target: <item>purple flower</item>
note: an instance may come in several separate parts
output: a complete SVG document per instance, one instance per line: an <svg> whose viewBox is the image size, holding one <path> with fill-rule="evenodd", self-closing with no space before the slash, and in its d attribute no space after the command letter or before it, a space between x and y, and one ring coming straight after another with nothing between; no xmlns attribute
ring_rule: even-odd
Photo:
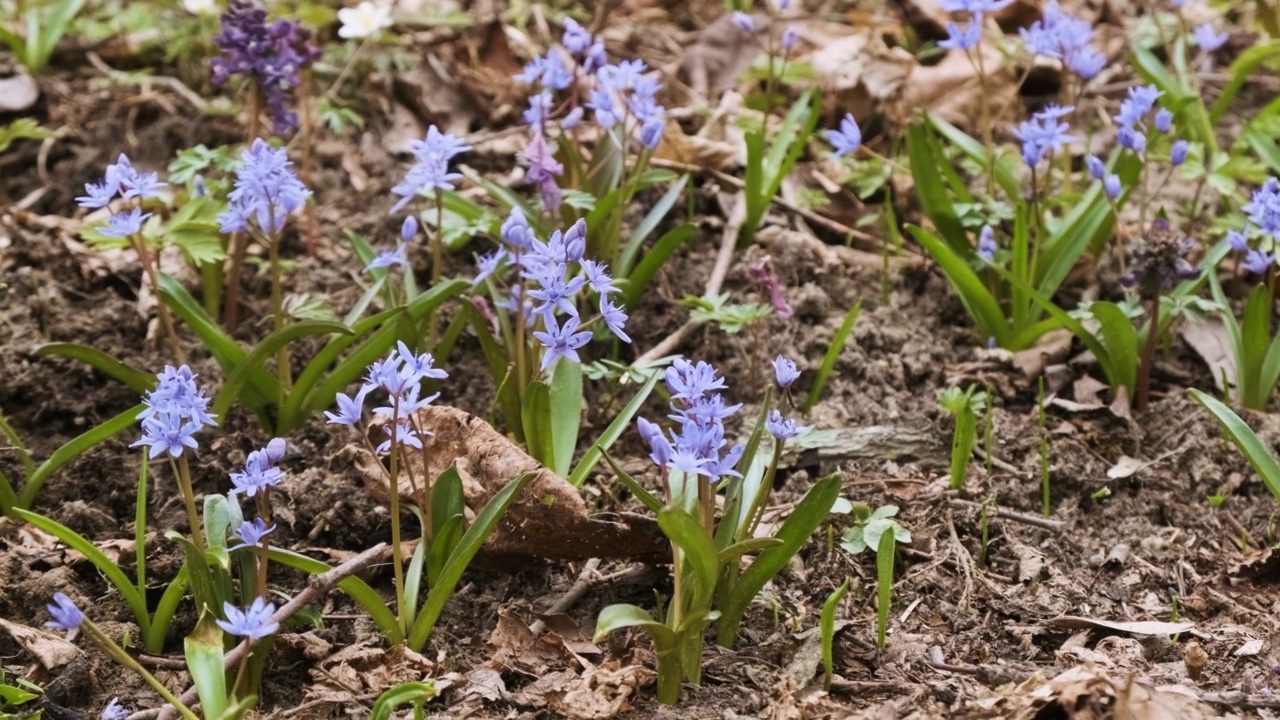
<svg viewBox="0 0 1280 720"><path fill-rule="evenodd" d="M540 190L544 208L551 212L555 212L560 208L561 192L555 180L563 173L563 165L556 161L541 131L535 131L533 138L523 153L528 165L526 178L529 182L537 184Z"/></svg>
<svg viewBox="0 0 1280 720"><path fill-rule="evenodd" d="M415 216L411 215L406 217L401 226L400 233L401 240L404 242L410 242L416 235L419 227L418 222Z"/></svg>
<svg viewBox="0 0 1280 720"><path fill-rule="evenodd" d="M750 33L754 32L754 23L751 17L742 11L735 11L732 15L732 21L743 33Z"/></svg>
<svg viewBox="0 0 1280 720"><path fill-rule="evenodd" d="M637 418L637 427L642 437L650 447L650 458L656 465L665 466L670 462L672 453L672 445L667 439L660 427L644 418Z"/></svg>
<svg viewBox="0 0 1280 720"><path fill-rule="evenodd" d="M778 410L774 409L769 414L766 420L766 427L773 437L779 440L785 440L807 431L811 428L800 426L791 418L784 418Z"/></svg>
<svg viewBox="0 0 1280 720"><path fill-rule="evenodd" d="M1133 87L1129 89L1128 98L1122 102L1119 113L1113 118L1120 127L1131 127L1142 121L1145 116L1153 110L1156 100L1164 94L1154 85Z"/></svg>
<svg viewBox="0 0 1280 720"><path fill-rule="evenodd" d="M1157 131L1164 133L1168 133L1172 129L1173 113L1166 108L1161 108L1155 113L1154 126Z"/></svg>
<svg viewBox="0 0 1280 720"><path fill-rule="evenodd" d="M53 597L53 602L45 606L53 619L45 623L45 627L61 629L68 631L78 629L84 620L82 613L68 596L58 591Z"/></svg>
<svg viewBox="0 0 1280 720"><path fill-rule="evenodd" d="M1032 116L1030 120L1020 123L1015 130L1015 135L1022 143L1022 157L1029 167L1035 167L1050 151L1060 152L1066 143L1075 140L1074 136L1068 134L1069 124L1059 121L1063 116L1071 112L1074 108L1051 105Z"/></svg>
<svg viewBox="0 0 1280 720"><path fill-rule="evenodd" d="M435 125L430 125L425 139L412 143L411 150L415 157L415 163L406 174L402 182L392 188L392 192L401 198L392 208L391 214L397 213L420 193L428 193L438 190L454 190L453 183L462 178L460 174L448 172L448 163L456 156L471 149L464 141L451 134L441 133Z"/></svg>
<svg viewBox="0 0 1280 720"><path fill-rule="evenodd" d="M1068 67L1084 80L1088 80L1096 76L1106 64L1106 55L1091 48L1085 48L1071 55L1068 60Z"/></svg>
<svg viewBox="0 0 1280 720"><path fill-rule="evenodd" d="M628 317L625 311L613 303L609 298L602 296L599 305L599 309L603 320L611 332L622 341L629 344L632 340L623 329Z"/></svg>
<svg viewBox="0 0 1280 720"><path fill-rule="evenodd" d="M393 442L398 448L411 447L419 450L423 450L423 445L417 432L408 423L401 422L384 425L382 430L388 438L375 448L377 454L386 454L390 452Z"/></svg>
<svg viewBox="0 0 1280 720"><path fill-rule="evenodd" d="M1103 184L1104 190L1108 198L1115 200L1121 195L1122 189L1122 185L1119 177L1114 174L1107 174L1103 180Z"/></svg>
<svg viewBox="0 0 1280 720"><path fill-rule="evenodd" d="M119 154L116 164L107 165L103 182L96 184L85 184L86 196L78 197L77 201L80 206L94 209L104 207L119 193L123 198L130 199L135 198L146 199L158 196L165 183L159 182L156 173L141 173L134 168L125 154Z"/></svg>
<svg viewBox="0 0 1280 720"><path fill-rule="evenodd" d="M939 5L945 12L967 12L976 14L980 13L984 14L997 11L1011 4L1013 0L939 0Z"/></svg>
<svg viewBox="0 0 1280 720"><path fill-rule="evenodd" d="M496 274L502 265L509 259L509 255L506 249L500 247L484 255L477 260L477 272L472 281L473 286L481 284L490 277Z"/></svg>
<svg viewBox="0 0 1280 720"><path fill-rule="evenodd" d="M262 544L263 539L277 528L274 524L268 527L261 518L254 518L254 521L243 521L238 530L238 535L242 542L227 549L229 552L244 548L254 547Z"/></svg>
<svg viewBox="0 0 1280 720"><path fill-rule="evenodd" d="M794 26L789 26L784 29L780 39L780 44L784 51L789 52L793 50L798 40L798 33Z"/></svg>
<svg viewBox="0 0 1280 720"><path fill-rule="evenodd" d="M512 208L507 218L501 226L501 235L504 242L514 250L521 251L530 249L534 241L534 236L521 209L517 206Z"/></svg>
<svg viewBox="0 0 1280 720"><path fill-rule="evenodd" d="M1205 23L1193 29L1193 33L1196 43L1203 52L1211 53L1222 47L1229 40L1229 34L1225 32L1220 33L1216 32L1211 23Z"/></svg>
<svg viewBox="0 0 1280 720"><path fill-rule="evenodd" d="M652 150L656 149L662 140L666 124L664 119L658 118L646 122L641 126L640 137L641 142L647 149Z"/></svg>
<svg viewBox="0 0 1280 720"><path fill-rule="evenodd" d="M541 364L542 373L548 371L558 358L563 357L575 363L581 363L577 350L589 343L592 334L588 331L578 332L579 322L577 316L571 315L560 325L552 314L543 315L546 331L537 331L532 334L546 347Z"/></svg>
<svg viewBox="0 0 1280 720"><path fill-rule="evenodd" d="M560 125L563 130L571 130L575 128L580 124L585 112L583 107L579 106L573 108L561 121Z"/></svg>
<svg viewBox="0 0 1280 720"><path fill-rule="evenodd" d="M536 57L523 68L522 72L514 76L515 80L525 84L537 84L544 88L551 90L564 90L573 82L573 75L564 65L559 55L549 52L548 54Z"/></svg>
<svg viewBox="0 0 1280 720"><path fill-rule="evenodd" d="M218 217L222 232L226 233L245 230L250 220L254 221L262 232L273 237L282 230L288 215L302 206L311 194L294 173L285 148L274 149L260 138L254 141L250 148L242 153L234 188L228 196L228 209Z"/></svg>
<svg viewBox="0 0 1280 720"><path fill-rule="evenodd" d="M562 35L561 42L571 55L577 58L584 56L593 42L593 36L573 18L566 18L563 23L564 31Z"/></svg>
<svg viewBox="0 0 1280 720"><path fill-rule="evenodd" d="M389 250L385 249L378 251L374 259L363 269L367 273L377 269L385 269L398 266L406 270L411 266L407 257L407 243L401 242L393 249Z"/></svg>
<svg viewBox="0 0 1280 720"><path fill-rule="evenodd" d="M1264 233L1274 236L1280 233L1280 181L1273 177L1269 179L1258 189L1253 192L1250 202L1242 207L1250 222L1259 227Z"/></svg>
<svg viewBox="0 0 1280 720"><path fill-rule="evenodd" d="M691 405L701 400L708 394L725 388L724 379L716 377L715 367L702 361L692 364L682 358L677 358L670 367L665 370L664 379L673 401L681 401Z"/></svg>
<svg viewBox="0 0 1280 720"><path fill-rule="evenodd" d="M339 413L325 412L330 424L355 425L361 420L364 401L370 389L362 388L353 398L343 393L336 393L336 401Z"/></svg>
<svg viewBox="0 0 1280 720"><path fill-rule="evenodd" d="M782 355L778 355L772 362L774 368L776 381L780 388L788 388L799 378L800 373L795 362L788 358Z"/></svg>
<svg viewBox="0 0 1280 720"><path fill-rule="evenodd" d="M1145 134L1131 127L1123 126L1117 130L1117 142L1123 147L1129 148L1138 154L1142 154L1145 150L1147 146L1147 140Z"/></svg>
<svg viewBox="0 0 1280 720"><path fill-rule="evenodd" d="M144 221L152 215L148 213L142 213L140 209L136 207L128 211L115 214L109 218L108 225L97 229L101 234L108 237L122 238L131 236L140 232Z"/></svg>
<svg viewBox="0 0 1280 720"><path fill-rule="evenodd" d="M1190 263L1185 257L1195 245L1194 239L1178 235L1172 231L1167 220L1159 218L1152 222L1144 238L1137 244L1131 272L1121 278L1122 284L1138 287L1142 297L1148 299L1158 297L1160 291L1170 289L1179 279L1194 279L1202 272Z"/></svg>
<svg viewBox="0 0 1280 720"><path fill-rule="evenodd" d="M308 34L297 24L280 18L269 25L265 9L237 0L232 2L222 19L222 32L214 41L224 54L211 60L212 80L215 85L222 85L235 74L255 81L265 94L266 104L272 116L276 133L286 132L297 126L297 117L286 105L294 88L300 83L299 70L320 59L321 51L308 42Z"/></svg>
<svg viewBox="0 0 1280 720"><path fill-rule="evenodd" d="M613 285L613 279L609 274L607 265L601 262L587 259L580 262L581 266L588 285L593 292L603 296L618 292L618 288Z"/></svg>
<svg viewBox="0 0 1280 720"><path fill-rule="evenodd" d="M1258 274L1264 273L1275 261L1276 257L1274 253L1268 253L1255 249L1250 249L1241 265L1245 270L1251 273Z"/></svg>
<svg viewBox="0 0 1280 720"><path fill-rule="evenodd" d="M1187 158L1189 147L1187 140L1178 140L1173 143L1170 149L1170 163L1176 167L1184 163Z"/></svg>
<svg viewBox="0 0 1280 720"><path fill-rule="evenodd" d="M1061 60L1072 70L1087 80L1097 74L1105 63L1105 57L1090 46L1094 32L1089 23L1062 10L1057 1L1053 0L1044 8L1043 19L1020 31L1026 49L1034 54Z"/></svg>
<svg viewBox="0 0 1280 720"><path fill-rule="evenodd" d="M993 262L995 254L998 248L995 240L993 231L990 225L984 225L979 235L979 240L977 246L977 255L986 262Z"/></svg>
<svg viewBox="0 0 1280 720"><path fill-rule="evenodd" d="M194 382L196 375L185 365L178 367L168 366L157 377L157 387L143 395L143 403L146 407L137 417L142 423L143 437L129 447L149 447L149 458L154 459L166 453L173 457L180 457L185 448L196 449L198 445L193 436L206 425L211 426L218 424L208 410L211 401Z"/></svg>
<svg viewBox="0 0 1280 720"><path fill-rule="evenodd" d="M602 40L597 37L588 50L585 57L582 62L582 70L587 73L592 73L596 72L608 64L608 57Z"/></svg>
<svg viewBox="0 0 1280 720"><path fill-rule="evenodd" d="M937 42L939 47L966 51L974 47L980 42L982 34L982 28L979 22L971 22L962 28L953 22L947 22L948 38Z"/></svg>
<svg viewBox="0 0 1280 720"><path fill-rule="evenodd" d="M586 106L594 111L596 122L604 129L610 129L619 122L622 112L617 106L613 93L606 89L601 88L590 91L589 100Z"/></svg>
<svg viewBox="0 0 1280 720"><path fill-rule="evenodd" d="M1249 251L1248 238L1242 233L1235 230L1227 231L1225 238L1232 250L1238 253L1244 253Z"/></svg>
<svg viewBox="0 0 1280 720"><path fill-rule="evenodd" d="M1089 175L1095 179L1102 179L1106 173L1106 167L1104 162L1094 155L1088 155L1086 158L1086 167Z"/></svg>
<svg viewBox="0 0 1280 720"><path fill-rule="evenodd" d="M257 597L249 607L242 611L228 602L224 603L223 610L227 620L217 620L216 624L226 632L234 636L245 637L251 639L259 639L275 633L279 628L279 624L270 620L276 609L274 604L265 602L262 597Z"/></svg>
<svg viewBox="0 0 1280 720"><path fill-rule="evenodd" d="M717 482L723 475L741 476L734 468L740 459L744 449L741 444L725 450L723 420L737 411L741 405L728 406L718 391L725 386L713 367L701 361L695 364L678 358L666 372L667 385L672 394L670 418L676 422L680 430L671 430L669 444L656 425L646 421L638 423L639 429L653 451L650 457L656 464L687 474L706 475L709 482Z"/></svg>
<svg viewBox="0 0 1280 720"><path fill-rule="evenodd" d="M827 130L827 138L836 151L832 156L839 157L856 150L862 145L862 133L851 112L843 118L838 130Z"/></svg>
<svg viewBox="0 0 1280 720"><path fill-rule="evenodd" d="M99 715L99 720L127 720L130 714L129 711L119 704L119 697L113 697Z"/></svg>
<svg viewBox="0 0 1280 720"><path fill-rule="evenodd" d="M281 483L284 477L283 471L276 467L269 453L265 449L253 451L248 455L242 472L234 472L230 474L230 479L234 487L232 494L244 493L248 497L253 497L260 491L264 491Z"/></svg>

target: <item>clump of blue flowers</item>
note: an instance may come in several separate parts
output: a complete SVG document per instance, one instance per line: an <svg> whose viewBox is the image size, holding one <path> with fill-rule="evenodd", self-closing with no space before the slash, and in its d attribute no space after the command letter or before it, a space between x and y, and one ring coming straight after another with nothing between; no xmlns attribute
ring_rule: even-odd
<svg viewBox="0 0 1280 720"><path fill-rule="evenodd" d="M732 416L741 408L741 404L728 405L721 392L727 387L713 366L703 361L690 362L680 357L665 372L664 380L672 398L670 405L673 415L667 416L677 424L665 433L660 426L644 418L637 419L637 429L650 448L650 459L662 469L664 484L670 471L703 476L711 483L717 483L723 476L742 477L735 467L744 452L744 445L736 444L726 450L724 420Z"/></svg>
<svg viewBox="0 0 1280 720"><path fill-rule="evenodd" d="M228 197L228 210L219 216L222 232L228 233L255 229L271 239L283 230L289 214L301 207L312 194L298 178L284 148L274 149L265 141L259 138L254 140L250 147L241 154L241 161L233 189Z"/></svg>

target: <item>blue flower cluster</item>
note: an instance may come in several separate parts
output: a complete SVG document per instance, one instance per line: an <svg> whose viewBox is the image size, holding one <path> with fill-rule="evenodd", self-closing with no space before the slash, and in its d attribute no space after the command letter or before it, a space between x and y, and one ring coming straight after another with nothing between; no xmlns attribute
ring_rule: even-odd
<svg viewBox="0 0 1280 720"><path fill-rule="evenodd" d="M1121 104L1119 112L1113 118L1117 125L1117 141L1121 146L1129 149L1138 154L1143 154L1147 148L1147 136L1144 122L1149 115L1154 115L1153 123L1158 127L1171 128L1172 115L1165 110L1156 111L1156 102L1164 93L1154 85L1129 88L1128 96Z"/></svg>
<svg viewBox="0 0 1280 720"><path fill-rule="evenodd" d="M285 133L297 126L297 115L287 107L290 93L300 82L299 71L320 58L322 52L308 41L307 32L294 22L282 19L268 24L266 10L238 0L232 2L222 19L222 32L214 41L224 54L211 60L212 80L215 85L222 85L234 75L254 79L262 90L277 134Z"/></svg>
<svg viewBox="0 0 1280 720"><path fill-rule="evenodd" d="M1020 31L1027 50L1033 54L1060 60L1069 68L1083 79L1092 79L1106 63L1106 56L1091 47L1094 34L1092 24L1072 15L1061 8L1056 0L1052 0L1044 9L1043 19Z"/></svg>
<svg viewBox="0 0 1280 720"><path fill-rule="evenodd" d="M573 362L581 362L578 350L590 341L592 334L585 330L575 300L584 289L598 297L599 318L621 341L629 343L630 339L624 329L628 314L609 297L618 291L605 263L585 258L587 226L581 218L565 232L554 231L545 242L538 240L519 209L515 207L502 227L503 246L478 260L479 272L473 282L480 284L492 279L502 281L502 270L513 266L518 269L518 282L511 287L508 295L495 301L496 306L511 313L520 312L528 327L542 327L531 334L545 347L540 367L545 373L561 356Z"/></svg>
<svg viewBox="0 0 1280 720"><path fill-rule="evenodd" d="M710 364L700 361L695 364L682 358L677 360L666 370L664 378L672 399L670 404L673 414L668 416L680 427L668 429L669 439L660 426L643 418L637 420L638 431L651 448L650 459L660 467L690 475L703 475L713 484L725 476L742 477L734 468L744 452L743 445L737 444L725 451L724 420L737 412L742 405L727 405L720 391L726 388L724 381Z"/></svg>
<svg viewBox="0 0 1280 720"><path fill-rule="evenodd" d="M592 110L599 127L609 130L620 124L638 127L638 139L649 150L656 148L663 135L665 127L665 109L654 99L662 87L654 76L646 75L647 67L641 60L624 61L616 65L609 65L602 40L593 36L573 19L566 19L561 41L562 49L553 48L529 62L513 79L536 88L529 96L529 106L521 116L533 132L530 142L522 154L528 166L526 179L538 186L545 210L555 212L559 208L561 193L556 180L563 172L563 165L554 159L553 149L546 136L548 124L558 112L565 111L559 123L562 130L571 130L580 124L587 108ZM557 107L555 94L568 91L567 101ZM583 105L578 102L585 95L589 101ZM592 79L594 87L586 86Z"/></svg>
<svg viewBox="0 0 1280 720"><path fill-rule="evenodd" d="M234 488L232 495L243 492L247 497L254 497L256 493L278 485L283 481L284 473L276 464L285 456L286 444L282 438L274 438L265 448L253 451L248 456L242 471L229 474Z"/></svg>
<svg viewBox="0 0 1280 720"><path fill-rule="evenodd" d="M423 193L432 193L437 190L454 190L454 182L461 179L461 174L449 172L449 162L457 155L472 150L463 140L451 134L440 132L436 125L431 125L424 139L412 143L411 148L415 161L402 182L392 188L392 192L401 198L391 209L390 214L398 213L415 197Z"/></svg>
<svg viewBox="0 0 1280 720"><path fill-rule="evenodd" d="M193 435L206 426L217 426L216 418L208 412L212 400L195 383L196 376L186 364L179 367L167 366L158 376L158 386L143 395L144 410L136 417L142 422L143 437L129 447L147 446L149 458L154 459L164 454L176 458L181 456L185 448L195 449L199 446Z"/></svg>
<svg viewBox="0 0 1280 720"><path fill-rule="evenodd" d="M122 153L115 164L107 165L102 183L85 183L86 195L76 198L80 207L95 209L106 207L118 196L128 200L141 200L157 197L166 184L159 181L156 173L143 173L135 169L126 155ZM129 210L116 213L110 217L107 225L98 229L100 233L109 237L124 238L139 232L144 221L152 215L135 206Z"/></svg>
<svg viewBox="0 0 1280 720"><path fill-rule="evenodd" d="M942 10L950 13L959 12L966 12L970 14L970 23L962 28L952 21L947 24L948 37L937 44L941 47L951 49L968 50L977 45L981 38L984 16L1008 6L1013 0L941 0L939 4Z"/></svg>
<svg viewBox="0 0 1280 720"><path fill-rule="evenodd" d="M222 233L245 231L252 220L260 231L270 237L276 236L283 228L288 215L303 205L311 193L298 178L284 148L274 149L264 140L255 138L250 148L241 154L241 162L233 189L228 196L228 210L219 215Z"/></svg>
<svg viewBox="0 0 1280 720"><path fill-rule="evenodd" d="M1257 274L1265 273L1276 261L1275 243L1280 237L1280 181L1273 177L1253 192L1250 202L1242 207L1248 222L1242 230L1232 230L1227 233L1226 238L1234 252L1244 255L1240 265L1249 272ZM1258 238L1258 247L1251 247L1251 238Z"/></svg>
<svg viewBox="0 0 1280 720"><path fill-rule="evenodd" d="M1066 143L1073 141L1075 137L1068 133L1069 124L1060 119L1074 110L1071 106L1063 107L1056 105L1050 105L1037 113L1033 114L1032 118L1019 124L1013 133L1021 142L1022 157L1029 167L1033 168L1047 156L1049 152L1060 152Z"/></svg>
<svg viewBox="0 0 1280 720"><path fill-rule="evenodd" d="M366 373L366 381L354 397L341 393L336 396L338 412L325 412L330 424L355 425L361 421L365 400L373 391L382 390L387 394L386 405L373 408L374 412L388 415L393 422L383 427L388 438L374 449L381 454L389 453L393 446L409 446L419 449L423 447L418 429L413 422L413 415L439 397L439 393L421 398L421 381L428 379L443 379L449 376L446 371L434 367L434 357L429 353L416 354L401 340L387 357L369 364Z"/></svg>

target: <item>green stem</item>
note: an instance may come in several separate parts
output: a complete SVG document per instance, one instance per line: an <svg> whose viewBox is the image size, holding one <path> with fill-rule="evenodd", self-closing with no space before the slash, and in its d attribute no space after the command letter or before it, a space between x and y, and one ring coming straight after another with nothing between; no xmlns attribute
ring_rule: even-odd
<svg viewBox="0 0 1280 720"><path fill-rule="evenodd" d="M255 550L258 559L257 566L257 576L258 590L257 595L265 601L267 597L267 583L269 552L270 544L269 536L264 536ZM269 526L271 518L270 513L270 506L267 498L268 488L263 488L257 495L257 506L258 514L265 526Z"/></svg>
<svg viewBox="0 0 1280 720"><path fill-rule="evenodd" d="M398 425L400 397L396 393L393 403L392 427L390 443L390 469L389 500L391 519L393 566L394 579L397 607L397 615L402 633L407 632L407 611L405 601L405 589L402 550L401 545L400 511L398 484L399 464L399 451Z"/></svg>
<svg viewBox="0 0 1280 720"><path fill-rule="evenodd" d="M284 327L286 320L283 308L282 291L282 270L279 258L279 232L274 226L274 209L272 208L273 218L271 232L267 235L271 278L271 297L274 327L277 331ZM281 348L277 354L277 372L279 380L280 394L277 407L282 407L292 383L289 352L287 346Z"/></svg>
<svg viewBox="0 0 1280 720"><path fill-rule="evenodd" d="M81 624L81 629L87 637L114 660L126 668L140 675L144 680L148 684L186 720L200 720L196 714L176 697L156 678L122 648L105 635L93 622L85 618Z"/></svg>
<svg viewBox="0 0 1280 720"><path fill-rule="evenodd" d="M656 652L656 660L658 677L657 686L657 698L660 703L670 706L675 706L679 699L683 671L679 646L668 650Z"/></svg>
<svg viewBox="0 0 1280 720"><path fill-rule="evenodd" d="M183 496L190 526L193 544L202 557L205 552L205 544L199 515L196 506L189 468L188 457L185 453L178 458L176 464L170 456L170 462L177 478L178 483Z"/></svg>
<svg viewBox="0 0 1280 720"><path fill-rule="evenodd" d="M1150 301L1150 321L1148 333L1139 364L1136 396L1133 408L1138 411L1145 411L1149 397L1151 368L1159 336L1159 313L1160 297L1158 293Z"/></svg>

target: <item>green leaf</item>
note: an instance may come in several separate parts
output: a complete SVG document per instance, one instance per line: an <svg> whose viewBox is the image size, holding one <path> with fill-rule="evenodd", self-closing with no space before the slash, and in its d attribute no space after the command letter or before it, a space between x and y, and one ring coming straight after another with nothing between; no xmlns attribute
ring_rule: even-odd
<svg viewBox="0 0 1280 720"><path fill-rule="evenodd" d="M884 650L890 613L895 557L895 538L893 528L889 527L880 536L877 548L877 646L880 650Z"/></svg>
<svg viewBox="0 0 1280 720"><path fill-rule="evenodd" d="M385 602L367 583L355 576L349 576L338 583L337 587L347 594L353 600L368 614L391 645L397 645L404 641L397 619ZM333 569L325 563L294 552L273 546L269 548L269 556L271 561L314 575L322 574Z"/></svg>
<svg viewBox="0 0 1280 720"><path fill-rule="evenodd" d="M662 377L662 373L652 373L627 404L619 412L575 467L566 480L575 487L580 487L599 461L603 452L608 450L628 427L658 382Z"/></svg>
<svg viewBox="0 0 1280 720"><path fill-rule="evenodd" d="M623 307L635 307L657 272L677 249L685 243L696 231L696 225L686 222L672 229L663 235L658 240L641 258L639 262L631 272L624 276L619 273Z"/></svg>
<svg viewBox="0 0 1280 720"><path fill-rule="evenodd" d="M815 483L774 535L784 543L762 552L740 577L722 611L717 630L717 643L728 648L734 643L743 616L748 606L764 586L786 566L830 512L831 507L839 496L842 484L842 475L832 474Z"/></svg>
<svg viewBox="0 0 1280 720"><path fill-rule="evenodd" d="M145 405L139 404L117 415L74 438L58 448L51 456L38 466L32 474L27 478L18 501L18 507L27 509L31 506L43 485L62 467L83 453L137 423L137 416L145 409Z"/></svg>
<svg viewBox="0 0 1280 720"><path fill-rule="evenodd" d="M347 326L334 322L311 320L290 324L271 333L256 345L229 373L225 382L215 397L211 412L217 417L224 418L234 402L241 394L256 373L266 371L265 364L267 360L296 340L311 336L328 334L349 335L354 333Z"/></svg>
<svg viewBox="0 0 1280 720"><path fill-rule="evenodd" d="M1138 338L1132 322L1120 307L1110 302L1094 302L1088 307L1091 313L1099 323L1099 334L1103 343L1107 347L1109 356L1108 361L1112 368L1108 373L1108 378L1132 391L1136 386L1136 377L1139 358Z"/></svg>
<svg viewBox="0 0 1280 720"><path fill-rule="evenodd" d="M550 388L542 381L534 381L527 386L521 408L521 420L524 432L526 447L530 455L545 467L552 468L555 462L555 446L553 438L553 427L549 421L552 414Z"/></svg>
<svg viewBox="0 0 1280 720"><path fill-rule="evenodd" d="M53 133L42 127L34 118L22 117L0 127L0 153L6 151L15 140L22 139L42 140L53 136ZM0 39L4 38L3 32L4 28L0 26Z"/></svg>
<svg viewBox="0 0 1280 720"><path fill-rule="evenodd" d="M994 337L1000 346L1012 350L1022 349L1010 347L1012 337L1007 320L996 299L969 265L964 255L957 254L949 245L920 226L908 225L907 230L931 256L945 274L980 331L986 337Z"/></svg>
<svg viewBox="0 0 1280 720"><path fill-rule="evenodd" d="M581 364L562 358L555 363L549 393L549 414L543 422L550 421L553 464L550 468L563 478L568 475L573 463L573 455L577 445L583 400L583 381Z"/></svg>
<svg viewBox="0 0 1280 720"><path fill-rule="evenodd" d="M407 641L408 647L419 653L425 644L447 601L452 595L464 571L518 495L537 474L532 472L523 474L509 483L493 497L477 515L473 523L464 534L446 564L410 630Z"/></svg>
<svg viewBox="0 0 1280 720"><path fill-rule="evenodd" d="M825 602L821 614L820 622L822 651L822 661L824 672L824 690L830 690L834 673L833 662L833 652L835 613L839 604L845 596L851 582L847 577L842 585L837 588Z"/></svg>
<svg viewBox="0 0 1280 720"><path fill-rule="evenodd" d="M195 629L184 641L185 656L187 667L197 691L204 716L208 718L222 718L228 706L228 690L226 686L226 671L224 667L223 634L211 612L205 611Z"/></svg>
<svg viewBox="0 0 1280 720"><path fill-rule="evenodd" d="M984 168L988 166L988 154L984 145L955 126L928 111L924 111L923 116L926 122L940 135L946 139ZM997 162L994 166L995 181L1011 199L1021 199L1023 191L1022 185L1012 170L1006 165Z"/></svg>
<svg viewBox="0 0 1280 720"><path fill-rule="evenodd" d="M757 537L736 542L719 551L717 560L720 565L726 565L737 560L741 556L775 547L782 544L782 540L775 537Z"/></svg>
<svg viewBox="0 0 1280 720"><path fill-rule="evenodd" d="M627 473L619 467L606 451L602 451L603 458L618 478L636 498L652 512L657 513L663 509L663 502L640 485Z"/></svg>
<svg viewBox="0 0 1280 720"><path fill-rule="evenodd" d="M658 525L670 541L680 549L691 571L692 587L685 590L693 592L680 600L688 599L685 611L705 614L710 608L710 601L715 588L719 567L717 563L718 555L713 538L689 513L677 508L665 508L658 513Z"/></svg>
<svg viewBox="0 0 1280 720"><path fill-rule="evenodd" d="M132 612L141 632L145 635L150 627L150 619L145 599L115 562L109 558L90 541L66 526L42 515L19 508L14 508L13 513L17 518L34 526L54 536L60 541L86 558L111 582L121 594Z"/></svg>
<svg viewBox="0 0 1280 720"><path fill-rule="evenodd" d="M626 628L637 627L646 630L652 637L657 652L675 652L677 645L677 640L674 632L664 624L653 619L649 612L637 606L628 604L616 604L605 607L598 616L596 631L593 638L593 642L600 642L614 631Z"/></svg>
<svg viewBox="0 0 1280 720"><path fill-rule="evenodd" d="M945 158L935 156L929 139L928 130L920 123L913 123L908 126L907 146L909 162L916 188L916 194L926 215L930 218L948 248L956 255L966 260L973 255L973 248L969 245L968 237L957 215L938 168L949 161Z"/></svg>
<svg viewBox="0 0 1280 720"><path fill-rule="evenodd" d="M412 703L416 705L427 702L435 698L439 694L433 681L426 682L405 682L390 688L377 698L371 710L369 720L391 720L394 710L400 706Z"/></svg>
<svg viewBox="0 0 1280 720"><path fill-rule="evenodd" d="M1280 502L1280 464L1263 442L1245 422L1228 407L1213 397L1196 389L1189 389L1192 398L1208 410L1220 424L1228 436L1245 457L1275 498Z"/></svg>
<svg viewBox="0 0 1280 720"><path fill-rule="evenodd" d="M1227 72L1231 78L1209 110L1209 120L1215 128L1223 118L1231 103L1249 79L1254 70L1280 53L1280 40L1274 40L1253 46L1243 51L1232 63Z"/></svg>
<svg viewBox="0 0 1280 720"><path fill-rule="evenodd" d="M178 606L185 595L188 585L188 570L184 564L174 578L166 587L152 617L150 626L143 634L144 646L148 652L158 654L162 652L167 631Z"/></svg>
<svg viewBox="0 0 1280 720"><path fill-rule="evenodd" d="M842 352L859 315L862 302L860 298L851 308L846 315L840 327L832 338L817 372L806 400L802 408L802 412L807 415L817 403Z"/></svg>
<svg viewBox="0 0 1280 720"><path fill-rule="evenodd" d="M92 347L76 343L49 343L38 348L35 353L36 357L56 356L69 358L86 363L104 374L124 384L139 394L151 389L156 383L156 375L129 367L102 351Z"/></svg>
<svg viewBox="0 0 1280 720"><path fill-rule="evenodd" d="M689 174L685 174L668 188L667 192L654 204L634 231L630 239L625 246L615 265L615 275L619 277L629 277L631 269L642 248L643 244L665 218L675 204L681 197L690 178Z"/></svg>

